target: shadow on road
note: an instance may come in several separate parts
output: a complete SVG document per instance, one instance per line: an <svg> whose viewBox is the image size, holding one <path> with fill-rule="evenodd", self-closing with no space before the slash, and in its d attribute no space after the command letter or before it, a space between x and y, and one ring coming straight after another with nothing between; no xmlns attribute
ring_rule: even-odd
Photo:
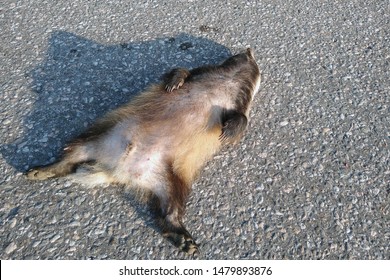
<svg viewBox="0 0 390 280"><path fill-rule="evenodd" d="M141 42L127 42L117 45L103 45L71 33L61 31L53 33L49 40L47 53L43 62L38 65L28 74L32 79L31 90L36 93L36 101L30 113L23 121L25 131L23 136L13 143L6 144L1 147L1 152L6 161L16 169L23 172L34 166L47 164L56 160L60 155L63 145L81 132L96 119L108 111L126 102L150 84L158 81L162 74L172 68L177 67L193 68L205 64L214 64L220 62L230 55L230 51L226 47L206 39L184 34L169 38L159 38L154 40Z"/></svg>

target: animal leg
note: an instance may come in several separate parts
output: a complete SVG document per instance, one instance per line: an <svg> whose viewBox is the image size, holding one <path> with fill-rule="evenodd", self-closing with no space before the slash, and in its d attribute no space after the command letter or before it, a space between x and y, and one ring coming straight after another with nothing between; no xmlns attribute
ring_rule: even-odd
<svg viewBox="0 0 390 280"><path fill-rule="evenodd" d="M49 178L60 177L65 176L73 172L76 168L78 164L88 161L92 160L91 153L92 155L91 146L89 143L80 144L78 143L76 144L72 144L68 146L64 149L65 153L62 159L59 161L50 165L34 168L28 171L26 175L28 179L35 180L44 180Z"/></svg>
<svg viewBox="0 0 390 280"><path fill-rule="evenodd" d="M190 73L187 69L181 68L177 68L172 70L164 76L164 78L165 88L167 92L171 92L176 89L179 89L184 83L186 79L190 74Z"/></svg>
<svg viewBox="0 0 390 280"><path fill-rule="evenodd" d="M157 222L163 236L169 240L170 242L181 250L192 255L198 253L198 246L191 235L187 230L183 224L182 219L185 209L185 204L190 188L178 175L171 171L168 177L169 187L168 195L157 195L158 200L157 203L153 203L157 216Z"/></svg>
<svg viewBox="0 0 390 280"><path fill-rule="evenodd" d="M239 139L245 130L247 126L248 122L247 118L244 114L234 110L233 111L229 111L224 114L223 119L222 134L221 132L220 139L221 141L225 141L233 143L239 140Z"/></svg>
<svg viewBox="0 0 390 280"><path fill-rule="evenodd" d="M176 213L177 209L172 209L169 213L160 217L159 224L163 236L169 240L170 242L181 250L191 255L198 253L198 246L191 235L187 230L183 224L181 220L181 214Z"/></svg>

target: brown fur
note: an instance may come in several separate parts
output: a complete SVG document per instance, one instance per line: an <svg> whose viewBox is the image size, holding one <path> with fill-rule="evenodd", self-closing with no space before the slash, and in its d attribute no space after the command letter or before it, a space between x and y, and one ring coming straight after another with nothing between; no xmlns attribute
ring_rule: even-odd
<svg viewBox="0 0 390 280"><path fill-rule="evenodd" d="M260 76L258 67L254 59L252 51L249 49L244 53L231 57L219 66L209 66L192 69L175 69L165 75L162 83L151 87L124 106L113 111L97 122L66 147L64 157L58 162L52 165L31 170L27 175L29 179L44 179L68 175L73 172L83 163L94 162L94 167L88 176L83 176L89 180L95 175L105 183L116 183L147 190L154 194L156 201L158 220L162 232L174 245L191 254L197 251L197 246L181 221L184 213L186 200L193 182L206 162L226 144L235 143L240 139L247 127L250 103L259 86Z"/></svg>

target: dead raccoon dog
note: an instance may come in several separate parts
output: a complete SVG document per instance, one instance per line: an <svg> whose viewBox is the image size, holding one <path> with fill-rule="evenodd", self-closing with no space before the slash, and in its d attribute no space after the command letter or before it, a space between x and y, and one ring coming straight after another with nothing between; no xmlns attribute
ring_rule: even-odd
<svg viewBox="0 0 390 280"><path fill-rule="evenodd" d="M163 235L180 249L190 254L198 252L198 247L182 222L186 200L192 185L204 164L225 145L235 143L240 139L247 127L250 104L260 85L260 73L251 48L245 52L231 57L219 65L201 67L190 70L179 68L165 74L162 83L154 85L125 105L109 113L64 148L64 154L61 160L49 166L34 168L27 173L28 179L39 180L76 174L79 166L89 163L92 167L89 172L80 173L89 184L105 183L119 184L144 190L152 193L158 225Z"/></svg>

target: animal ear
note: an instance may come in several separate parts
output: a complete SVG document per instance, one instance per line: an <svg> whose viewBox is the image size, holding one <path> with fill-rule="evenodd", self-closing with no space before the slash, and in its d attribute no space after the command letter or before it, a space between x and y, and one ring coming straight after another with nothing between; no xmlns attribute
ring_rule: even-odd
<svg viewBox="0 0 390 280"><path fill-rule="evenodd" d="M246 52L247 50L247 55L248 55L253 58L254 58L254 53L252 48L247 48Z"/></svg>

